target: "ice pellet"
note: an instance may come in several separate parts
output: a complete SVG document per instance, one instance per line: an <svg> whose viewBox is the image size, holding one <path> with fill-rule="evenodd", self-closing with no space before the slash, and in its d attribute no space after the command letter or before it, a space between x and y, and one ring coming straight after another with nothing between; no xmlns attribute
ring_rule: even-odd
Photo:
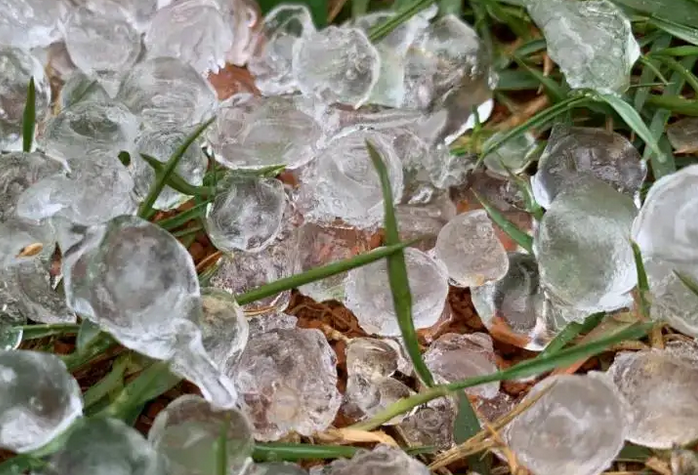
<svg viewBox="0 0 698 475"><path fill-rule="evenodd" d="M385 475L427 475L430 473L427 467L419 461L405 453L401 448L384 445L379 445L371 450L360 449L351 459L337 459L325 467L322 473L326 475L369 475L379 473Z"/></svg>
<svg viewBox="0 0 698 475"><path fill-rule="evenodd" d="M211 288L201 288L203 312L200 323L203 345L213 361L221 368L228 364L233 364L238 361L247 343L250 331L247 320L241 308L229 293Z"/></svg>

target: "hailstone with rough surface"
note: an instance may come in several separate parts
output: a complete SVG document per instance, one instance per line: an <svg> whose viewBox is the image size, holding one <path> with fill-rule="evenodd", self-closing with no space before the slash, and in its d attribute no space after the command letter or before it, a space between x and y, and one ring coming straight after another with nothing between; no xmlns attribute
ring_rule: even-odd
<svg viewBox="0 0 698 475"><path fill-rule="evenodd" d="M226 292L211 288L201 288L203 313L199 323L202 334L202 342L205 349L217 366L222 368L227 364L233 364L238 361L247 343L250 331L247 320L241 308L234 299L234 297Z"/></svg>
<svg viewBox="0 0 698 475"><path fill-rule="evenodd" d="M400 448L386 445L379 445L371 450L361 449L350 459L337 459L325 467L322 472L325 475L372 475L376 474L389 475L427 475L431 472L426 466L416 459L410 456Z"/></svg>
<svg viewBox="0 0 698 475"><path fill-rule="evenodd" d="M65 0L0 0L0 37L0 44L29 48L46 46L60 39L62 33L60 28L66 17L71 6L69 1Z"/></svg>

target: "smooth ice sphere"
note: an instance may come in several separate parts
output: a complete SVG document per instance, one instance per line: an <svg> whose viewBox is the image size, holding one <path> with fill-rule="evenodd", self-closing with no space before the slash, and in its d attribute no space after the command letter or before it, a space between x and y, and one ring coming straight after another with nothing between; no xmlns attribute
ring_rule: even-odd
<svg viewBox="0 0 698 475"><path fill-rule="evenodd" d="M233 364L238 361L247 343L250 331L248 323L241 308L229 293L211 288L201 288L203 314L200 321L203 346L214 362L218 367L222 368L227 364Z"/></svg>
<svg viewBox="0 0 698 475"><path fill-rule="evenodd" d="M141 119L143 127L149 129L182 129L202 123L211 116L217 104L216 92L192 67L175 58L162 57L148 60L138 64L122 79L117 99L124 104Z"/></svg>
<svg viewBox="0 0 698 475"><path fill-rule="evenodd" d="M386 445L378 445L372 450L359 449L352 459L337 459L325 467L322 473L326 475L371 475L375 474L390 475L426 475L430 473L428 468L418 460L410 456L400 448Z"/></svg>
<svg viewBox="0 0 698 475"><path fill-rule="evenodd" d="M401 334L394 306L393 297L390 287L386 261L378 261L350 271L347 281L345 305L354 312L362 328L370 333L386 336L397 336ZM444 308L448 291L448 284L446 272L442 265L423 252L413 248L405 248L404 253L413 305L412 316L416 329L433 326L438 320Z"/></svg>
<svg viewBox="0 0 698 475"><path fill-rule="evenodd" d="M251 427L248 421L238 409L222 410L213 407L206 401L197 395L183 395L172 402L162 411L158 413L148 434L148 441L165 459L169 475L211 475L217 472L219 460L218 452L221 437L225 437L227 475L240 475L251 462L250 458L254 444Z"/></svg>
<svg viewBox="0 0 698 475"><path fill-rule="evenodd" d="M233 45L233 32L218 4L215 0L182 0L173 2L169 5L157 11L144 38L148 58L167 57L179 58L182 62L189 64L200 73L204 73L208 71L216 72L225 65L226 54Z"/></svg>
<svg viewBox="0 0 698 475"><path fill-rule="evenodd" d="M243 93L235 95L221 105L215 122L207 132L207 137L215 153L216 160L227 167L235 169L257 169L277 165L284 165L289 169L295 169L309 162L314 156L318 142L322 136L321 126L314 118L301 110L293 96L265 98Z"/></svg>
<svg viewBox="0 0 698 475"><path fill-rule="evenodd" d="M136 153L131 156L131 164L129 169L134 181L134 191L141 200L145 198L156 181L156 175L154 170L139 154L146 154L165 164L170 158L186 141L193 131L188 129L181 130L168 128L161 130L146 130L140 134L135 143ZM208 166L208 161L199 143L195 142L189 146L177 165L174 171L189 184L195 186L201 186ZM176 191L167 185L159 195L152 208L163 210L171 210L191 198Z"/></svg>
<svg viewBox="0 0 698 475"><path fill-rule="evenodd" d="M436 256L445 265L451 282L455 285L463 287L475 287L501 279L508 271L508 260L504 247L497 237L492 223L485 210L475 210L458 215L449 221L441 230L438 235L435 248Z"/></svg>
<svg viewBox="0 0 698 475"><path fill-rule="evenodd" d="M431 344L429 348L424 354L424 361L437 380L446 384L474 377L493 373L497 371L492 340L486 333L462 334L448 333L441 336ZM466 392L474 396L490 399L496 396L499 391L499 381L466 389Z"/></svg>
<svg viewBox="0 0 698 475"><path fill-rule="evenodd" d="M378 151L386 166L391 184L394 203L401 198L403 187L403 174L400 160L389 136L377 131L355 129L334 138L319 153L311 167L306 170L301 178L301 186L298 192L298 206L308 220L316 222L332 222L337 216L352 226L362 229L367 229L377 226L383 218L384 214L383 196L378 174L373 165L366 146L366 141L370 142Z"/></svg>
<svg viewBox="0 0 698 475"><path fill-rule="evenodd" d="M64 292L57 278L51 274L52 259L40 257L21 264L13 268L17 302L18 307L24 316L34 321L50 324L57 323L72 323L76 321L76 316L67 306Z"/></svg>
<svg viewBox="0 0 698 475"><path fill-rule="evenodd" d="M293 75L302 94L316 97L327 103L342 103L358 107L366 101L380 74L380 58L378 52L361 29L331 26L322 30L305 35L293 45Z"/></svg>
<svg viewBox="0 0 698 475"><path fill-rule="evenodd" d="M60 26L66 17L71 4L65 0L0 0L0 9L3 13L0 17L0 44L27 48L47 46L60 38L61 34Z"/></svg>
<svg viewBox="0 0 698 475"><path fill-rule="evenodd" d="M273 245L258 253L235 252L234 257L224 256L209 280L209 285L213 287L227 292L235 296L249 291L266 284L295 274L298 269L298 261L297 244L293 238ZM291 291L283 291L278 294L244 305L243 308L248 315L257 315L284 310L290 301Z"/></svg>
<svg viewBox="0 0 698 475"><path fill-rule="evenodd" d="M523 172L534 159L534 152L537 150L535 138L532 133L524 133L508 140L503 143L494 151L484 157L483 162L486 166L489 172L508 178L510 172L517 175ZM488 143L501 139L505 132L496 132L482 147L487 147Z"/></svg>
<svg viewBox="0 0 698 475"><path fill-rule="evenodd" d="M255 84L262 94L269 95L275 95L293 93L297 90L297 85L292 73L293 48L295 44L303 35L307 35L316 31L312 21L310 12L305 5L280 4L268 12L264 18L261 31L258 36L254 54L248 62L248 68L255 78Z"/></svg>
<svg viewBox="0 0 698 475"><path fill-rule="evenodd" d="M567 82L573 89L591 88L601 93L623 93L628 87L631 68L640 55L640 48L633 34L630 21L621 10L610 2L605 0L599 0L580 2L572 0L526 0L528 11L532 18L544 33L550 58L557 63L564 74Z"/></svg>
<svg viewBox="0 0 698 475"><path fill-rule="evenodd" d="M41 122L46 117L51 97L51 92L48 79L40 62L27 51L22 49L8 46L0 46L0 150L22 150L22 132L23 116L26 103L27 91L30 79L34 77L36 100L36 122ZM9 16L3 3L8 3L8 0L0 0L0 11L4 11L0 18L0 39L3 35L2 21Z"/></svg>
<svg viewBox="0 0 698 475"><path fill-rule="evenodd" d="M59 98L60 108L61 110L65 109L78 102L88 101L92 102L109 103L111 100L107 92L97 79L93 79L79 71L75 71L67 80L61 89Z"/></svg>
<svg viewBox="0 0 698 475"><path fill-rule="evenodd" d="M647 173L647 168L639 153L627 139L619 134L596 128L570 127L563 125L558 125L553 128L549 141L538 163L538 170L531 180L534 197L541 206L548 208L557 195L562 191L574 185L579 176L593 176L607 183L617 190L629 196L639 203L639 191Z"/></svg>
<svg viewBox="0 0 698 475"><path fill-rule="evenodd" d="M258 252L269 246L275 239L281 230L283 216L286 205L286 197L282 182L273 178L258 178L253 177L230 180L208 206L204 222L207 233L212 242L219 250L226 251L242 250L248 252Z"/></svg>
<svg viewBox="0 0 698 475"><path fill-rule="evenodd" d="M321 331L314 329L276 329L265 333L257 334L248 344L239 363L228 370L240 395L241 410L253 423L255 440L278 440L293 431L306 436L325 429L332 423L341 402L341 396L336 387L337 381L336 356Z"/></svg>
<svg viewBox="0 0 698 475"><path fill-rule="evenodd" d="M630 441L643 446L661 449L669 449L678 445L684 445L698 438L698 408L696 404L698 395L698 369L693 359L669 350L653 350L633 353L626 352L618 354L608 371L618 389L627 401L630 414L626 423L626 438Z"/></svg>
<svg viewBox="0 0 698 475"><path fill-rule="evenodd" d="M630 228L637 211L631 198L616 191L609 185L594 178L580 177L573 186L559 193L543 217L535 233L533 244L535 254L538 260L541 283L543 287L564 304L592 313L599 311L618 309L630 303L629 293L636 284L637 276L630 240Z"/></svg>
<svg viewBox="0 0 698 475"><path fill-rule="evenodd" d="M74 64L87 75L111 79L112 84L117 74L125 72L135 64L141 51L141 39L139 33L124 19L112 15L108 16L95 13L84 7L80 7L73 10L65 27L65 41L66 47Z"/></svg>
<svg viewBox="0 0 698 475"><path fill-rule="evenodd" d="M235 403L236 395L230 381L223 377L204 349L201 340L201 332L196 324L201 312L200 291L196 271L190 254L171 234L158 226L136 217L120 216L104 224L87 228L82 239L64 253L62 265L67 302L75 312L101 326L125 346L156 359L172 361L174 370L198 385L207 399L222 407L230 407Z"/></svg>
<svg viewBox="0 0 698 475"><path fill-rule="evenodd" d="M569 375L548 377L533 388L524 400L529 400L549 388L530 408L518 415L507 427L504 433L505 440L521 464L537 475L597 475L609 466L623 447L625 432L625 408L620 396L608 377L598 372L585 375Z"/></svg>
<svg viewBox="0 0 698 475"><path fill-rule="evenodd" d="M117 216L135 213L136 205L133 194L134 183L126 168L115 157L101 151L92 153L88 159L75 161L70 172L57 174L43 179L33 185L20 195L17 205L17 215L24 219L39 220L56 216L60 216L76 224L88 226L105 222ZM101 199L94 199L97 195Z"/></svg>
<svg viewBox="0 0 698 475"><path fill-rule="evenodd" d="M685 117L673 123L667 127L667 136L676 153L693 153L698 151L698 118L694 117Z"/></svg>
<svg viewBox="0 0 698 475"><path fill-rule="evenodd" d="M50 463L52 470L48 473L64 475L166 475L165 467L161 458L140 433L120 420L103 417L95 417L80 422L78 428L71 433L66 442L57 453L51 456Z"/></svg>
<svg viewBox="0 0 698 475"><path fill-rule="evenodd" d="M34 450L46 444L72 424L74 420L82 415L82 403L81 392L77 382L68 372L63 362L53 354L22 350L0 351L0 447L22 453Z"/></svg>
<svg viewBox="0 0 698 475"><path fill-rule="evenodd" d="M41 144L45 152L49 155L69 161L90 160L95 152L102 152L116 157L121 151L131 151L139 128L139 119L120 103L89 102L78 102L60 112L48 121L41 139Z"/></svg>
<svg viewBox="0 0 698 475"><path fill-rule="evenodd" d="M557 333L559 324L554 317L552 310L552 303L546 297L540 286L540 280L537 263L534 257L527 254L513 252L508 254L509 265L507 273L501 280L471 289L472 302L480 318L494 339L533 351L541 351Z"/></svg>

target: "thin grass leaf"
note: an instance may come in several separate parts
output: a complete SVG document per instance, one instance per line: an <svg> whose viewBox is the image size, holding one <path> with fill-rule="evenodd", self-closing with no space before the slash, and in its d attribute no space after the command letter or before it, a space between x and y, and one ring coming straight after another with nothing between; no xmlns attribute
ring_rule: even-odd
<svg viewBox="0 0 698 475"><path fill-rule="evenodd" d="M27 90L27 96L23 116L22 130L23 146L23 152L30 152L32 148L36 123L36 96L34 76L33 75L30 79Z"/></svg>
<svg viewBox="0 0 698 475"><path fill-rule="evenodd" d="M525 69L541 83L548 93L553 102L559 102L565 99L566 94L562 87L551 78L549 76L545 76L541 71L531 66L518 55L514 55L513 58L516 63L521 67Z"/></svg>
<svg viewBox="0 0 698 475"><path fill-rule="evenodd" d="M239 305L245 305L264 298L275 295L282 291L289 290L359 267L384 258L415 243L421 239L416 239L395 245L381 247L370 252L345 260L312 269L303 273L278 280L252 290L235 297Z"/></svg>
<svg viewBox="0 0 698 475"><path fill-rule="evenodd" d="M89 415L89 409L109 394L118 389L123 387L124 376L128 363L128 357L118 357L113 365L111 371L97 383L91 386L88 390L83 393L83 402L86 413Z"/></svg>
<svg viewBox="0 0 698 475"><path fill-rule="evenodd" d="M173 154L163 168L160 173L156 173L156 182L151 188L148 194L141 205L138 214L142 219L149 219L154 214L153 205L166 185L168 180L175 170L178 164L187 150L198 138L215 119L215 117L213 117L199 126Z"/></svg>
<svg viewBox="0 0 698 475"><path fill-rule="evenodd" d="M398 322L406 348L416 372L425 385L430 386L434 385L433 377L427 367L422 358L412 316L412 298L410 290L406 264L403 251L400 249L387 258L388 276L395 310ZM380 178L383 196L385 217L384 222L386 245L396 245L400 243L399 231L393 205L393 195L387 169L381 156L372 144L367 140L366 145L369 155Z"/></svg>
<svg viewBox="0 0 698 475"><path fill-rule="evenodd" d="M282 443L255 443L253 454L253 459L258 462L273 461L284 461L295 462L310 459L325 459L350 458L354 456L359 449L357 447L347 446L319 445Z"/></svg>
<svg viewBox="0 0 698 475"><path fill-rule="evenodd" d="M644 447L628 442L624 446L616 458L616 461L625 462L636 462L643 463L649 458L653 456L654 454L651 449Z"/></svg>
<svg viewBox="0 0 698 475"><path fill-rule="evenodd" d="M520 246L532 255L533 253L533 237L522 231L506 218L504 216L499 210L494 207L485 199L475 192L473 190L473 193L490 217L492 221Z"/></svg>
<svg viewBox="0 0 698 475"><path fill-rule="evenodd" d="M230 423L230 416L226 415L221 422L220 434L216 442L216 469L215 471L216 475L228 475L228 454L227 450L228 434L228 430Z"/></svg>
<svg viewBox="0 0 698 475"><path fill-rule="evenodd" d="M698 56L698 46L693 46L686 45L682 46L672 47L662 49L659 54L676 57L693 56Z"/></svg>
<svg viewBox="0 0 698 475"><path fill-rule="evenodd" d="M661 82L664 86L668 85L668 81L663 75L657 65L655 65L653 60L648 58L644 56L639 57L639 62L643 64L653 72L655 76L659 78Z"/></svg>
<svg viewBox="0 0 698 475"><path fill-rule="evenodd" d="M650 93L650 87L643 87L636 90L634 98L634 108L638 111L642 111L646 101ZM650 53L657 52L665 49L671 42L672 35L664 34L656 38L650 48ZM642 72L639 81L642 84L650 83L655 77L655 70L646 66Z"/></svg>
<svg viewBox="0 0 698 475"><path fill-rule="evenodd" d="M204 230L204 226L198 225L200 226L196 226L189 228L184 229L170 233L176 238L180 238L185 237L191 235L195 235L199 233Z"/></svg>
<svg viewBox="0 0 698 475"><path fill-rule="evenodd" d="M686 274L675 270L672 271L686 287L693 293L698 297L698 283L696 281Z"/></svg>
<svg viewBox="0 0 698 475"><path fill-rule="evenodd" d="M87 319L85 319L81 322L76 340L76 347L78 352L82 352L86 350L89 346L98 336L102 332L99 326Z"/></svg>
<svg viewBox="0 0 698 475"><path fill-rule="evenodd" d="M661 17L671 21L686 25L694 25L698 24L698 5L692 0L614 0L615 3L631 9L645 14L654 18Z"/></svg>
<svg viewBox="0 0 698 475"><path fill-rule="evenodd" d="M440 15L447 15L452 14L458 17L462 16L462 0L438 0L438 10Z"/></svg>
<svg viewBox="0 0 698 475"><path fill-rule="evenodd" d="M83 351L81 352L76 351L67 355L61 355L60 357L70 372L85 365L95 358L107 352L117 345L116 341L107 333L102 332L98 337L91 341Z"/></svg>
<svg viewBox="0 0 698 475"><path fill-rule="evenodd" d="M529 73L527 71L507 69L498 73L498 80L496 90L499 91L510 91L533 90L537 90L540 84L538 80Z"/></svg>
<svg viewBox="0 0 698 475"><path fill-rule="evenodd" d="M355 19L361 16L366 14L368 12L369 0L351 0L351 8L352 18Z"/></svg>
<svg viewBox="0 0 698 475"><path fill-rule="evenodd" d="M201 196L205 197L214 193L214 188L199 186L195 186L190 184L183 178L174 171L169 174L164 184L178 192L190 196ZM146 154L141 154L141 156L146 163L153 168L157 176L165 173L166 169L166 165L161 162L154 157Z"/></svg>
<svg viewBox="0 0 698 475"><path fill-rule="evenodd" d="M1 463L0 464L0 475L20 475L26 473L41 473L48 463L38 458L25 454L21 454L8 459Z"/></svg>
<svg viewBox="0 0 698 475"><path fill-rule="evenodd" d="M698 45L698 29L697 29L664 19L656 17L649 20L648 23L674 36L694 45Z"/></svg>
<svg viewBox="0 0 698 475"><path fill-rule="evenodd" d="M531 20L522 9L504 6L496 1L486 0L486 10L489 16L501 23L505 24L515 33L517 37L525 40L531 37L532 31L530 27Z"/></svg>
<svg viewBox="0 0 698 475"><path fill-rule="evenodd" d="M606 315L605 313L601 312L587 317L583 323L573 322L568 323L549 343L544 350L536 357L544 358L554 354L562 350L568 343L572 342L575 338L581 334L588 333L599 325Z"/></svg>
<svg viewBox="0 0 698 475"><path fill-rule="evenodd" d="M698 117L698 100L689 100L677 95L665 95L659 96L655 95L651 95L646 102L654 106L663 108L675 113L689 116Z"/></svg>
<svg viewBox="0 0 698 475"><path fill-rule="evenodd" d="M539 38L527 42L518 47L515 51L514 54L522 58L540 52L545 51L547 44L544 38Z"/></svg>
<svg viewBox="0 0 698 475"><path fill-rule="evenodd" d="M202 202L189 209L169 218L163 219L154 223L166 230L171 231L180 227L192 220L201 217L205 212L206 207L208 203L206 202Z"/></svg>
<svg viewBox="0 0 698 475"><path fill-rule="evenodd" d="M690 70L686 68L679 62L670 56L666 56L662 54L663 55L656 55L655 57L662 61L674 71L680 75L683 79L694 91L694 92L698 92L698 79Z"/></svg>
<svg viewBox="0 0 698 475"><path fill-rule="evenodd" d="M461 391L457 394L458 402L458 409L454 423L453 430L453 436L456 444L460 444L476 435L481 429L479 421L470 401L465 393ZM477 454L471 456L467 458L469 468L482 475L490 475L490 469L489 458L483 459Z"/></svg>
<svg viewBox="0 0 698 475"><path fill-rule="evenodd" d="M416 456L424 454L432 454L440 450L438 447L430 445L425 446L407 447L403 449L407 454L412 456Z"/></svg>
<svg viewBox="0 0 698 475"><path fill-rule="evenodd" d="M650 314L650 306L648 298L649 294L649 284L642 257L642 253L637 243L631 242L638 281L637 286L641 316L647 320L649 320Z"/></svg>
<svg viewBox="0 0 698 475"><path fill-rule="evenodd" d="M59 324L42 324L26 325L14 327L14 329L23 331L22 341L25 341L37 339L55 335L76 334L79 332L80 325L76 324L66 324L63 323Z"/></svg>
<svg viewBox="0 0 698 475"><path fill-rule="evenodd" d="M406 22L413 16L430 6L434 0L414 0L398 9L395 15L387 19L386 21L371 28L368 36L372 43L376 43L385 37L396 28Z"/></svg>

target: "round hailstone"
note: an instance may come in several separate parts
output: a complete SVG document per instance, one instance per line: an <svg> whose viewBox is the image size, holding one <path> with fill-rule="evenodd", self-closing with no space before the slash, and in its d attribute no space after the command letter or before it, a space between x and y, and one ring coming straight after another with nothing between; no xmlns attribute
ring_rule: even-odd
<svg viewBox="0 0 698 475"><path fill-rule="evenodd" d="M338 459L325 466L322 473L326 475L371 475L375 474L388 475L426 475L430 473L427 467L419 461L405 453L402 449L385 445L379 445L371 450L361 449L350 459Z"/></svg>
<svg viewBox="0 0 698 475"><path fill-rule="evenodd" d="M523 401L530 400L549 388L532 406L517 416L507 427L504 433L505 440L521 464L537 475L596 475L609 467L624 445L626 418L624 403L609 378L599 372L585 375L568 375L548 377L535 386Z"/></svg>
<svg viewBox="0 0 698 475"><path fill-rule="evenodd" d="M475 210L458 215L449 221L441 230L438 235L435 248L436 257L442 261L447 269L450 280L455 285L462 287L475 287L501 279L507 272L509 266L506 251L496 235L491 221L486 211L482 210Z"/></svg>
<svg viewBox="0 0 698 475"><path fill-rule="evenodd" d="M212 288L201 288L203 313L199 325L201 329L203 346L216 365L221 368L227 365L235 364L239 359L247 343L250 332L248 322L241 308L232 296L226 292Z"/></svg>
<svg viewBox="0 0 698 475"><path fill-rule="evenodd" d="M0 447L20 453L30 452L48 443L81 416L83 407L80 388L61 360L52 354L21 350L0 351L0 428Z"/></svg>
<svg viewBox="0 0 698 475"><path fill-rule="evenodd" d="M354 312L362 328L368 332L384 336L399 336L401 333L394 307L393 297L388 277L387 263L382 260L350 271L347 279L345 305ZM446 272L442 265L423 252L413 248L405 248L404 253L413 305L412 316L416 328L426 328L435 324L443 313L448 291L448 282Z"/></svg>

